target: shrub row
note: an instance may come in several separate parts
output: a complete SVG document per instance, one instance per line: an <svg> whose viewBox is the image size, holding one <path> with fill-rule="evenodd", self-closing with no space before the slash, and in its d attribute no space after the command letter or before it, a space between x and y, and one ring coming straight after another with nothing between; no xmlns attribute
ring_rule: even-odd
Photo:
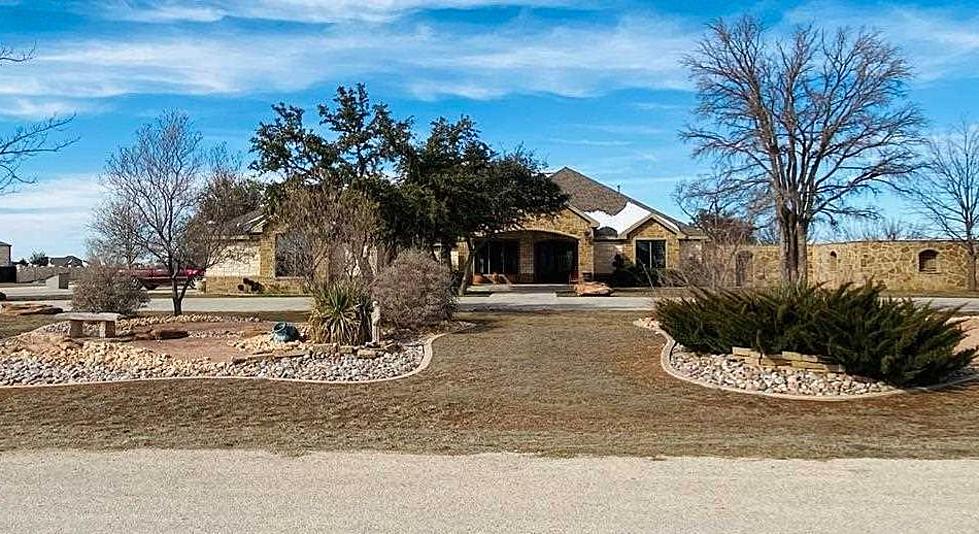
<svg viewBox="0 0 979 534"><path fill-rule="evenodd" d="M949 373L966 366L977 353L974 349L958 351L956 347L966 334L951 320L956 310L941 311L906 300L882 298L880 285L844 286L837 289L790 285L749 291L717 291L695 290L695 298L662 302L658 308L658 318L664 330L684 346L700 353L728 354L734 346L747 347L768 354L790 351L825 356L844 366L849 373L883 380L896 385L923 385L939 381Z"/></svg>

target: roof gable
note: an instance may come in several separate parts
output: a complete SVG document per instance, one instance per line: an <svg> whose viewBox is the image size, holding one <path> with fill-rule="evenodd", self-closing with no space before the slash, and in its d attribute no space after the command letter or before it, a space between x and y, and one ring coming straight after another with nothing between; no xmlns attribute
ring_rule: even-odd
<svg viewBox="0 0 979 534"><path fill-rule="evenodd" d="M569 167L565 167L549 176L570 198L570 204L579 210L598 220L603 228L614 230L614 234L623 237L650 219L654 219L673 232L690 236L700 235L698 230L658 211ZM606 230L604 234L608 235L612 233ZM643 209L649 214L642 215Z"/></svg>

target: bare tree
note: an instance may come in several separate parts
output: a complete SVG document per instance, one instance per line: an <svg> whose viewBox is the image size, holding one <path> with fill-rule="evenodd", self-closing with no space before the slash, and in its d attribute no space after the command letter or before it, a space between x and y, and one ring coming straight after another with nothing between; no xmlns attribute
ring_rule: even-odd
<svg viewBox="0 0 979 534"><path fill-rule="evenodd" d="M851 224L834 229L833 238L849 241L857 240L864 241L891 241L917 239L921 239L927 236L928 232L923 226L899 218L873 217L856 225Z"/></svg>
<svg viewBox="0 0 979 534"><path fill-rule="evenodd" d="M951 131L929 141L926 146L924 167L915 176L913 181L903 191L921 215L929 221L934 231L960 244L969 256L968 290L977 289L977 260L979 256L979 128L963 122Z"/></svg>
<svg viewBox="0 0 979 534"><path fill-rule="evenodd" d="M109 205L118 212L110 218L111 224L101 225L97 219L96 227L103 242L121 244L127 241L135 245L136 256L156 262L169 278L174 315L182 314L182 302L189 287L208 269L237 253L235 247L228 246L228 238L235 234L234 218L244 210L230 202L216 202L211 209L203 210L209 185L216 176L225 176L234 166L218 152L209 153L201 147L201 134L193 129L188 116L178 112L166 112L160 118L138 130L133 146L120 148L106 163L105 177L109 190ZM132 252L118 253L126 256Z"/></svg>
<svg viewBox="0 0 979 534"><path fill-rule="evenodd" d="M738 285L742 282L739 270L744 267L742 262L748 246L756 242L756 235L760 221L764 221L765 209L764 202L748 197L752 191L737 192L723 191L724 180L715 176L681 183L674 192L674 197L678 205L691 220L693 225L702 231L707 239L689 253L683 256L677 273L685 285L696 285L714 288Z"/></svg>
<svg viewBox="0 0 979 534"><path fill-rule="evenodd" d="M307 289L341 282L363 281L366 286L373 278L374 266L372 256L376 251L379 238L379 222L375 205L361 193L353 189L338 190L327 181L314 184L293 183L286 186L282 202L274 214L274 223L287 231L277 236L277 264L284 268L283 275L302 277Z"/></svg>
<svg viewBox="0 0 979 534"><path fill-rule="evenodd" d="M0 135L0 196L20 183L31 183L32 179L21 174L20 169L23 162L28 159L46 153L56 152L73 143L77 139L69 138L54 138L60 136L73 117L59 117L55 116L42 121L17 127L13 132L6 135ZM33 52L19 53L10 48L0 45L0 66L27 62L33 58Z"/></svg>
<svg viewBox="0 0 979 534"><path fill-rule="evenodd" d="M685 60L697 85L701 125L688 128L681 137L695 144L696 157L715 156L724 169L719 191L766 198L779 230L782 277L789 282L805 282L808 257L807 242L814 221L870 214L872 209L854 207L848 202L862 193L873 192L916 169L915 149L922 120L917 109L903 98L911 69L898 52L874 33L841 29L831 33L809 27L798 28L788 41L769 40L759 22L745 17L731 26L722 21L712 24L696 52Z"/></svg>
<svg viewBox="0 0 979 534"><path fill-rule="evenodd" d="M144 253L138 242L140 225L137 213L134 206L121 202L117 199L111 199L102 203L93 214L93 220L89 227L92 234L88 241L89 255L92 260L96 260L101 264L117 267L124 267L131 270L136 266Z"/></svg>

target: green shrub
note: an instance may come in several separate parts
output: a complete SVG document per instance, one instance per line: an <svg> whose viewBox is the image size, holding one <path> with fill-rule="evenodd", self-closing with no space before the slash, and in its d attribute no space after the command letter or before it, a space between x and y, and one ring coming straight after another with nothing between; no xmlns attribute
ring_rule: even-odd
<svg viewBox="0 0 979 534"><path fill-rule="evenodd" d="M412 329L439 323L451 319L456 307L456 299L454 291L454 276L451 270L443 264L435 260L430 253L417 250L408 250L399 254L392 263L380 272L374 282L373 293L381 311L381 319L385 324L398 328Z"/></svg>
<svg viewBox="0 0 979 534"><path fill-rule="evenodd" d="M658 317L663 328L682 345L701 353L728 354L734 346L748 347L766 354L790 351L825 356L845 367L849 373L885 380L895 385L921 385L936 382L951 372L967 365L976 354L976 349L957 351L956 346L966 335L952 320L955 310L939 311L910 301L881 298L882 285L853 286L847 285L835 290L821 287L786 286L750 291L717 291L695 290L696 298L662 302L658 307Z"/></svg>
<svg viewBox="0 0 979 534"><path fill-rule="evenodd" d="M131 315L140 307L149 301L148 294L140 283L124 270L114 267L93 263L82 271L74 285L72 297L72 308L77 311L92 312L110 312Z"/></svg>
<svg viewBox="0 0 979 534"><path fill-rule="evenodd" d="M312 290L314 305L309 317L310 335L315 342L329 342L347 345L360 345L370 340L370 321L371 303L366 291L353 283L335 283L316 286Z"/></svg>

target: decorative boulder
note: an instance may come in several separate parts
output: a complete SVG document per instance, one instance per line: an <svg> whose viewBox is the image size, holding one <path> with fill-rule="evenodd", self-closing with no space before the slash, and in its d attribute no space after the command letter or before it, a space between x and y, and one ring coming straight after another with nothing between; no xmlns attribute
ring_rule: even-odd
<svg viewBox="0 0 979 534"><path fill-rule="evenodd" d="M612 288L603 283L597 282L583 282L576 284L575 289L576 296L610 296L613 292Z"/></svg>

